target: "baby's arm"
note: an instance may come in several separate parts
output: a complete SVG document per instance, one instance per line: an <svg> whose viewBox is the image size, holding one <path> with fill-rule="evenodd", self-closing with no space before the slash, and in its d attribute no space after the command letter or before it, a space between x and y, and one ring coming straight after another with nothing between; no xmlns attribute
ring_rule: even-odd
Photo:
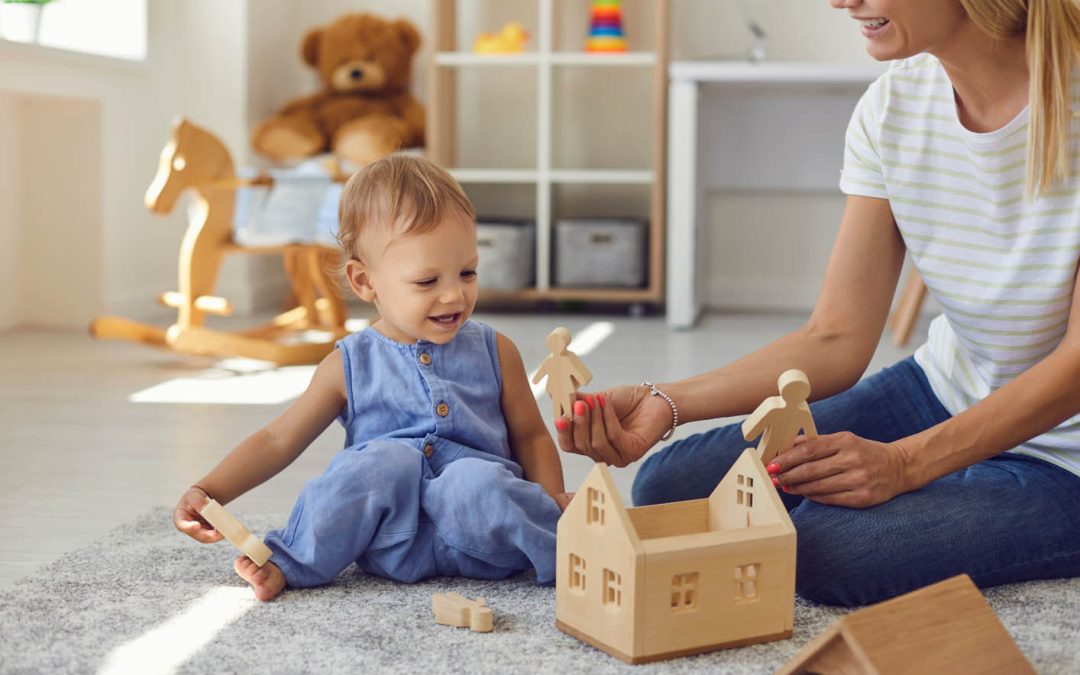
<svg viewBox="0 0 1080 675"><path fill-rule="evenodd" d="M515 345L505 336L500 333L497 337L498 354L500 362L503 382L501 404L509 436L510 444L515 457L524 470L525 478L540 485L563 506L565 487L560 459L554 443L543 421L531 389L521 356Z"/></svg>
<svg viewBox="0 0 1080 675"><path fill-rule="evenodd" d="M220 540L221 536L197 515L209 495L223 505L274 476L296 459L333 421L346 401L343 365L340 354L336 349L319 364L306 391L276 419L241 442L209 473L184 493L174 512L174 523L179 530L204 543Z"/></svg>

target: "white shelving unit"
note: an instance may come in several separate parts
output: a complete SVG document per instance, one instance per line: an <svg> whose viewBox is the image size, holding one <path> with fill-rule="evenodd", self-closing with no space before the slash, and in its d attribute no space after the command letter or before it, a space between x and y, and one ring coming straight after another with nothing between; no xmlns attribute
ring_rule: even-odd
<svg viewBox="0 0 1080 675"><path fill-rule="evenodd" d="M536 236L535 254L536 286L514 293L484 293L489 296L530 300L565 300L623 302L633 305L658 304L664 300L665 140L666 136L669 0L641 0L648 11L652 50L599 55L582 51L562 51L555 48L556 11L572 4L576 13L589 3L564 0L537 0L536 24L533 30L535 51L518 54L478 54L460 50L458 39L458 4L456 0L432 0L433 55L430 61L427 132L428 155L454 175L468 190L471 185L534 185ZM639 288L555 288L552 278L553 222L563 215L555 212L553 192L560 187L577 185L600 186L643 186L648 192L648 212L640 215L648 219L648 257L646 286ZM553 164L554 89L560 68L637 69L651 79L650 126L645 141L651 145L650 160L646 166L626 168L558 167ZM457 105L457 72L464 68L494 69L525 68L536 75L535 165L525 168L485 167L463 167L458 162ZM581 20L587 22L587 11Z"/></svg>

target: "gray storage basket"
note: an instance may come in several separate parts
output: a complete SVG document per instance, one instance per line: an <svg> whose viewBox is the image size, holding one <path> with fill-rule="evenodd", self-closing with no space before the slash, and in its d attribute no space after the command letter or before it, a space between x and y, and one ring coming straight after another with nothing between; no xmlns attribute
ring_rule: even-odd
<svg viewBox="0 0 1080 675"><path fill-rule="evenodd" d="M535 224L530 220L480 218L477 224L477 239L479 256L478 275L478 284L481 289L500 291L515 291L530 287L534 284L534 275L535 260L534 256Z"/></svg>
<svg viewBox="0 0 1080 675"><path fill-rule="evenodd" d="M599 219L560 219L556 225L555 285L559 287L643 287L646 283L646 245L647 221L641 219L619 218Z"/></svg>

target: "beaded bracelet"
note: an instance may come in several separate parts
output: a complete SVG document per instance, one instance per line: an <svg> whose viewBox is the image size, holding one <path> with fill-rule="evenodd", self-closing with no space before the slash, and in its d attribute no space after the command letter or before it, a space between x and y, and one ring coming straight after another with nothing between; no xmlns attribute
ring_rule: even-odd
<svg viewBox="0 0 1080 675"><path fill-rule="evenodd" d="M677 406L671 397L656 386L656 385L646 381L641 384L650 388L650 395L654 396L658 396L665 400L671 407L673 415L673 422L671 427L665 434L661 436L660 440L667 440L672 436L679 421L679 415Z"/></svg>

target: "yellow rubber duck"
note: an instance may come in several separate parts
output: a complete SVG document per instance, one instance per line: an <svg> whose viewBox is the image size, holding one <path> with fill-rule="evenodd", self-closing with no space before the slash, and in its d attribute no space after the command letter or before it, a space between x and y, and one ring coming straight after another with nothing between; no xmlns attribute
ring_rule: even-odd
<svg viewBox="0 0 1080 675"><path fill-rule="evenodd" d="M481 33L474 42L474 53L519 53L523 51L529 36L523 25L517 22L509 22L496 33Z"/></svg>

